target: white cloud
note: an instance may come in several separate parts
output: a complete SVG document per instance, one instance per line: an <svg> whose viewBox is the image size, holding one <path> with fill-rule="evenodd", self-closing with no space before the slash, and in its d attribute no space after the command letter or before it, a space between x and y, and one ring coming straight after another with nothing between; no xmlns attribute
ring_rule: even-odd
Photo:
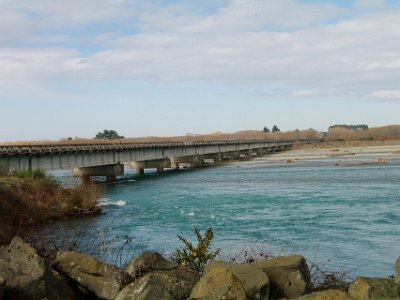
<svg viewBox="0 0 400 300"><path fill-rule="evenodd" d="M299 90L301 91L297 91L293 92L293 95L297 97L310 97L318 95L318 92L314 90Z"/></svg>
<svg viewBox="0 0 400 300"><path fill-rule="evenodd" d="M44 48L40 49L27 49L5 48L0 48L0 64L2 67L0 71L0 79L8 81L12 79L16 81L23 80L28 80L47 79L56 77L65 78L69 77L73 73L82 70L83 67L81 63L77 52L69 49L55 49L57 48L48 49Z"/></svg>
<svg viewBox="0 0 400 300"><path fill-rule="evenodd" d="M400 90L383 90L381 91L376 91L372 92L372 96L378 98L386 99L389 100L400 99Z"/></svg>
<svg viewBox="0 0 400 300"><path fill-rule="evenodd" d="M80 80L104 79L202 81L289 86L293 96L302 97L321 95L345 95L355 97L366 97L377 91L393 91L397 85L400 74L400 29L398 25L400 10L386 10L326 25L327 20L339 14L341 10L332 4L301 4L294 0L267 1L255 0L232 0L229 4L206 15L197 14L193 7L181 4L160 7L143 2L119 1L81 1L76 0L65 2L45 0L32 2L25 0L18 1L0 0L5 8L0 13L0 41L10 41L12 34L21 41L29 37L31 47L12 47L12 41L7 48L0 48L0 79L31 80L51 78L76 78ZM94 34L87 33L76 36L73 32L54 32L51 27L61 28L69 23L74 28L81 26L114 21L120 18L124 27L134 22L142 31L122 35L105 26L107 31ZM74 43L100 45L101 49L91 53L83 54L74 49ZM70 48L53 48L45 45L46 38L69 44ZM16 28L14 33L8 34L5 25L9 28Z"/></svg>

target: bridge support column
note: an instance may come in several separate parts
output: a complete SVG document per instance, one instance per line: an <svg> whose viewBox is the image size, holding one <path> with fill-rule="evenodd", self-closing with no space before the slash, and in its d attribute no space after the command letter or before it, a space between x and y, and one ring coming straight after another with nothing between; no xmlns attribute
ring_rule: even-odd
<svg viewBox="0 0 400 300"><path fill-rule="evenodd" d="M232 151L228 152L222 153L222 159L225 159L236 160L240 158L240 151Z"/></svg>
<svg viewBox="0 0 400 300"><path fill-rule="evenodd" d="M178 169L180 165L189 165L192 167L198 167L204 164L203 158L199 155L195 155L193 156L188 156L176 157L172 157L170 158L171 166L176 169Z"/></svg>
<svg viewBox="0 0 400 300"><path fill-rule="evenodd" d="M130 167L134 168L137 170L137 174L139 175L144 173L144 169L150 168L151 169L156 169L158 173L162 173L165 167L166 168L170 168L171 164L169 159L158 159L156 160L152 160L140 161L130 162Z"/></svg>
<svg viewBox="0 0 400 300"><path fill-rule="evenodd" d="M80 167L82 168L75 167L72 172L74 177L82 177L82 182L87 184L90 180L90 176L104 176L106 177L108 182L114 180L115 180L116 176L123 176L124 174L124 166L125 165L117 163L119 164L103 165L87 167Z"/></svg>
<svg viewBox="0 0 400 300"><path fill-rule="evenodd" d="M222 159L223 157L222 153L217 153L213 154L206 154L201 156L202 160L203 158L203 163L206 160L212 160L214 164L215 164L219 163Z"/></svg>

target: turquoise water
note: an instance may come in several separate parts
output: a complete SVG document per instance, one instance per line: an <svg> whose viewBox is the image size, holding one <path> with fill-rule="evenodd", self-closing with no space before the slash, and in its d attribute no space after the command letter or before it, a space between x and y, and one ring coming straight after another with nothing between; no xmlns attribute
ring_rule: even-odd
<svg viewBox="0 0 400 300"><path fill-rule="evenodd" d="M132 176L130 181L106 185L103 201L109 205L103 206L106 214L93 220L93 225L106 224L109 233L119 242L127 235L135 237L134 243L145 244L146 248L153 249L168 253L180 246L176 234L192 238L192 228L197 227L204 230L212 225L215 235L214 246L222 248L224 254L237 253L241 249L255 245L285 254L295 252L300 253L309 258L322 262L330 261L328 265L333 268L355 269L352 275L385 276L393 274L395 261L400 254L400 170L398 160L384 165L335 166L335 160L316 160L292 165L262 161L239 162L221 166L192 170L188 169L177 172L167 172L161 175L150 172L139 178Z"/></svg>

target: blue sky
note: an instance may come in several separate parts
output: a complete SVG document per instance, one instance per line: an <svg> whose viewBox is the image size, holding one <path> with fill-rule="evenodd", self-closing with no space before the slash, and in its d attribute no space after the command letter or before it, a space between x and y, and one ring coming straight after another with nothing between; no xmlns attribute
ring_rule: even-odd
<svg viewBox="0 0 400 300"><path fill-rule="evenodd" d="M400 9L398 1L381 0L335 1L297 0L259 0L147 1L75 0L65 1L43 0L0 0L0 141L59 139L65 137L92 137L104 128L113 129L128 137L182 135L189 133L231 132L250 129L259 129L276 124L283 130L314 128L325 131L329 125L339 123L365 123L371 126L399 124L400 100Z"/></svg>

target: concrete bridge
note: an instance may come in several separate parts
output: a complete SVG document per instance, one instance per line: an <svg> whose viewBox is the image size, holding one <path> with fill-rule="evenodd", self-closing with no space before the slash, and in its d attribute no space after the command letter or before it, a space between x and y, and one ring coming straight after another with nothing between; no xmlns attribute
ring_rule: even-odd
<svg viewBox="0 0 400 300"><path fill-rule="evenodd" d="M114 180L116 176L124 175L124 166L128 165L136 169L139 174L143 173L145 168L156 168L159 173L166 168L178 169L181 165L202 166L206 160L216 163L222 160L246 158L289 149L292 147L293 141L278 141L254 140L249 141L192 142L188 143L181 142L169 143L121 143L91 144L15 145L0 145L0 173L9 174L22 171L71 169L74 176L79 176L88 181L91 176L106 176L108 180Z"/></svg>

